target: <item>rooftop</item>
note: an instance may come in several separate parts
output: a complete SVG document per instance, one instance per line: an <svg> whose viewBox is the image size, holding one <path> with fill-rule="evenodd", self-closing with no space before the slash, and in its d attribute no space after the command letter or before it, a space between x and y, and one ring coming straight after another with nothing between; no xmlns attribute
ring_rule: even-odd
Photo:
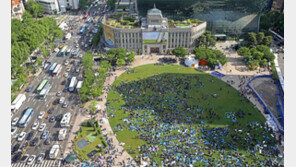
<svg viewBox="0 0 296 167"><path fill-rule="evenodd" d="M147 13L148 15L151 14L161 14L161 11L160 10L156 8L155 4L154 3L154 8L153 8L147 11L149 12Z"/></svg>

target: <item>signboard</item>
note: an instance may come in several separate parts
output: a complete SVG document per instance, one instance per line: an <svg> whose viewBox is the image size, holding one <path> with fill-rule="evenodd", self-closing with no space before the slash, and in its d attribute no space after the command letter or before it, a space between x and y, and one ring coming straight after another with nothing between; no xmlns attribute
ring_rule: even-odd
<svg viewBox="0 0 296 167"><path fill-rule="evenodd" d="M143 43L146 44L153 44L166 43L167 41L168 33L166 32L144 32L142 33Z"/></svg>
<svg viewBox="0 0 296 167"><path fill-rule="evenodd" d="M105 25L104 24L104 29L105 41L110 45L114 45L114 35L113 28L109 26Z"/></svg>

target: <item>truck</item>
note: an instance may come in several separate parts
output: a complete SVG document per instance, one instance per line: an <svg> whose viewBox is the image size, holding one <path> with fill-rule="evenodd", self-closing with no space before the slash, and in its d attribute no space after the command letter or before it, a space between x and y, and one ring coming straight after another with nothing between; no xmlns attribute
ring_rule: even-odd
<svg viewBox="0 0 296 167"><path fill-rule="evenodd" d="M64 140L66 136L67 130L68 129L64 128L59 131L58 140L62 141L63 140Z"/></svg>
<svg viewBox="0 0 296 167"><path fill-rule="evenodd" d="M12 101L11 107L11 111L14 113L19 109L22 104L26 99L26 98L25 94L19 94L13 102Z"/></svg>
<svg viewBox="0 0 296 167"><path fill-rule="evenodd" d="M70 126L69 122L70 124L71 117L71 113L69 112L65 114L64 115L60 123L60 124L62 128L69 127Z"/></svg>
<svg viewBox="0 0 296 167"><path fill-rule="evenodd" d="M58 144L54 144L56 145L53 145L51 149L50 148L49 157L51 159L56 159L59 152L59 150L60 148Z"/></svg>

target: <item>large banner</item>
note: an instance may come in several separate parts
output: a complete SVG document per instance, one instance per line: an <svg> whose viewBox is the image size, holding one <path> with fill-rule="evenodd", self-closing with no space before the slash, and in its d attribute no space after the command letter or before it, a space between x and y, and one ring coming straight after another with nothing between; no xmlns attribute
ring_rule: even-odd
<svg viewBox="0 0 296 167"><path fill-rule="evenodd" d="M105 41L110 45L114 45L114 35L113 28L109 26L105 25L104 24L104 29Z"/></svg>
<svg viewBox="0 0 296 167"><path fill-rule="evenodd" d="M142 33L143 43L148 44L153 44L166 43L167 41L168 33L166 32L144 32Z"/></svg>

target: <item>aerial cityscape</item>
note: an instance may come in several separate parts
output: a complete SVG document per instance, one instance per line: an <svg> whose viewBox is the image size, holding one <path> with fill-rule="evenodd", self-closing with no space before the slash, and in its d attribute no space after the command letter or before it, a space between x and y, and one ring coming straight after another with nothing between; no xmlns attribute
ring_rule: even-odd
<svg viewBox="0 0 296 167"><path fill-rule="evenodd" d="M284 167L284 0L135 0L11 0L11 167L125 167L166 166L191 167L195 166L218 167L254 167L261 166Z"/></svg>

